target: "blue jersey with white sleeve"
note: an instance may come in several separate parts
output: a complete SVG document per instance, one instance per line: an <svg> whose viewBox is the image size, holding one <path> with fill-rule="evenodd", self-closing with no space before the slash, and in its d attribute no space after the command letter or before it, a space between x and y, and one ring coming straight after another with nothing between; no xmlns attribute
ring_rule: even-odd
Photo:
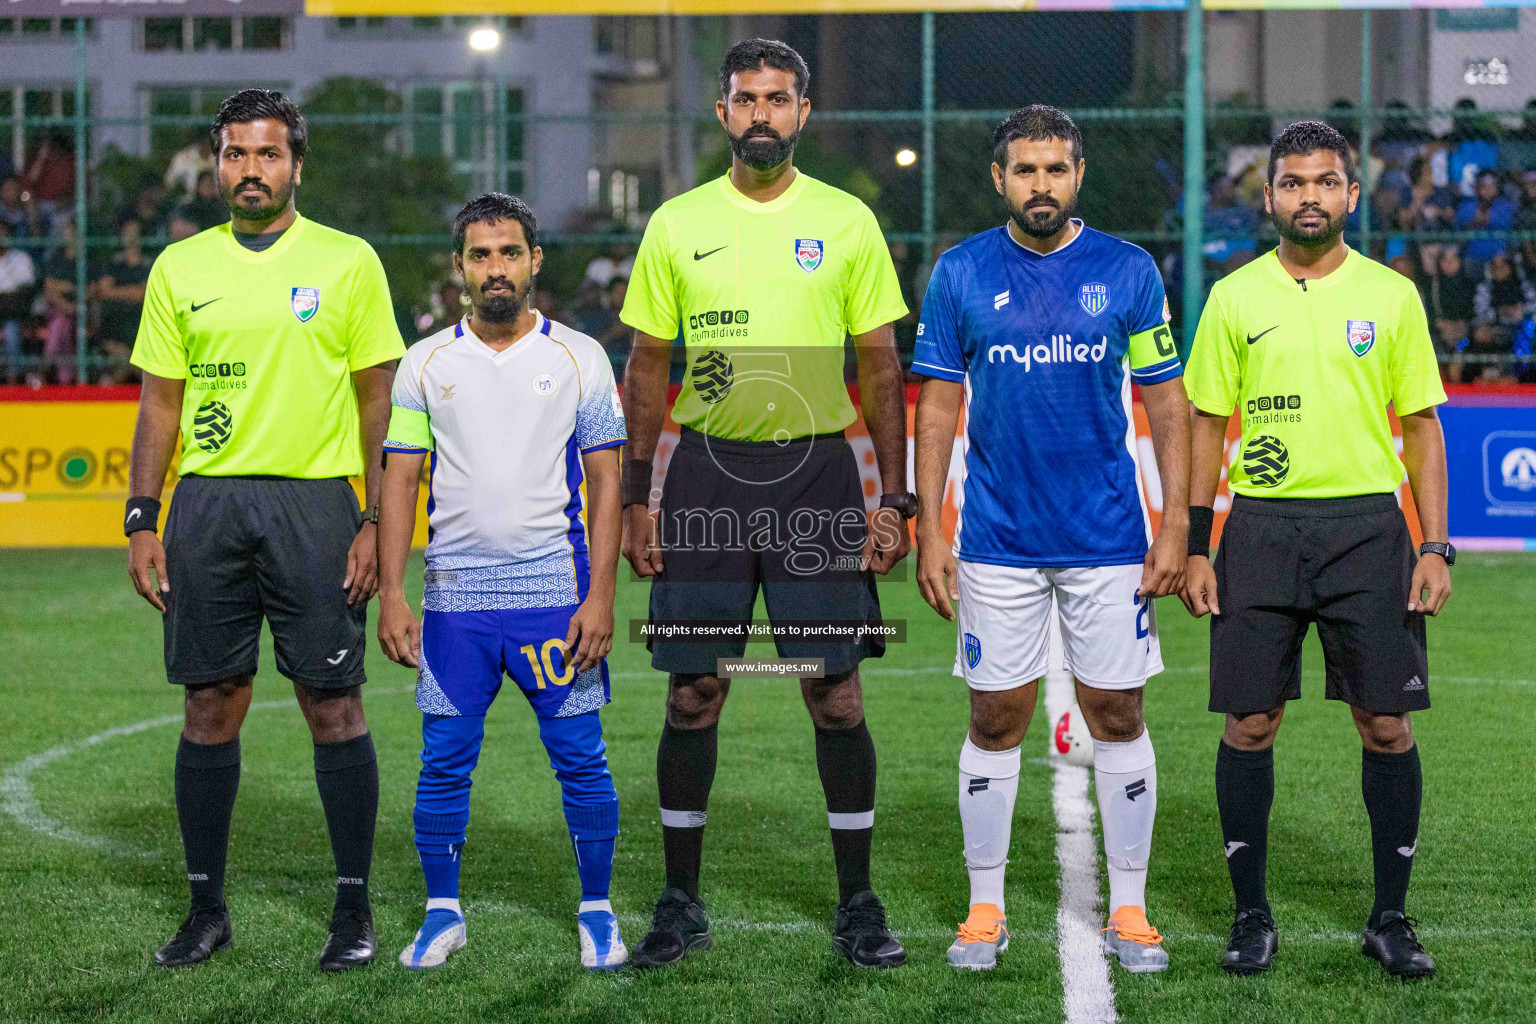
<svg viewBox="0 0 1536 1024"><path fill-rule="evenodd" d="M1022 247L1004 226L976 235L943 254L936 263L924 301L912 368L918 374L965 384L964 485L954 550L962 560L1018 567L1084 567L1142 562L1152 535L1140 484L1130 385L1160 383L1183 375L1171 332L1165 291L1154 259L1140 247L1074 222L1080 230L1068 244L1045 256Z"/></svg>

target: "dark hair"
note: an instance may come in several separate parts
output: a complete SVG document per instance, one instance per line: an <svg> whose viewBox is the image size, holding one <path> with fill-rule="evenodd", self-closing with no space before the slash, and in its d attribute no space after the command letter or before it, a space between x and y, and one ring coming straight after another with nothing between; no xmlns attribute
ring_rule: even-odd
<svg viewBox="0 0 1536 1024"><path fill-rule="evenodd" d="M1063 111L1050 105L1036 104L1014 111L999 124L993 134L993 161L1000 166L1007 167L1007 151L1010 143L1017 139L1036 141L1059 139L1069 142L1073 163L1082 158L1082 138L1076 123Z"/></svg>
<svg viewBox="0 0 1536 1024"><path fill-rule="evenodd" d="M478 223L493 224L508 220L515 220L521 224L529 251L537 246L537 221L531 210L520 198L502 193L495 192L482 195L468 202L455 217L453 231L455 253L462 254L469 225Z"/></svg>
<svg viewBox="0 0 1536 1024"><path fill-rule="evenodd" d="M729 95L732 76L736 73L768 68L794 74L796 95L803 97L807 94L810 74L806 62L796 50L782 41L756 38L738 42L727 51L721 65L719 82L722 98Z"/></svg>
<svg viewBox="0 0 1536 1024"><path fill-rule="evenodd" d="M268 118L282 123L287 127L290 150L295 162L303 159L307 151L307 123L298 108L282 93L264 89L245 89L232 94L220 105L210 129L209 136L214 153L220 152L222 141L222 130L231 125L248 123Z"/></svg>
<svg viewBox="0 0 1536 1024"><path fill-rule="evenodd" d="M1408 171L1408 177L1410 185L1415 184L1418 178L1425 168L1430 165L1429 158L1422 154L1414 156L1411 160Z"/></svg>
<svg viewBox="0 0 1536 1024"><path fill-rule="evenodd" d="M1285 128L1272 144L1268 164L1267 181L1273 183L1278 162L1283 156L1302 155L1320 151L1331 151L1338 154L1343 164L1346 180L1352 184L1357 178L1350 146L1342 134L1333 127L1318 121L1299 121Z"/></svg>

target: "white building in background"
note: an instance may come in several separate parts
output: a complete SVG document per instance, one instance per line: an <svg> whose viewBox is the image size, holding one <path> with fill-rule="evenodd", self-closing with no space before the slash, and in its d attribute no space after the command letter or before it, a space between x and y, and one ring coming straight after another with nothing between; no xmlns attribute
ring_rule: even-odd
<svg viewBox="0 0 1536 1024"><path fill-rule="evenodd" d="M584 213L630 221L692 178L692 135L649 124L645 130L611 131L592 114L614 109L666 107L679 98L676 82L697 77L674 74L677 54L691 60L686 19L565 17L373 17L327 18L237 15L89 19L87 55L88 105L95 119L92 154L111 144L130 154L167 157L191 138L191 125L148 125L148 115L210 116L222 99L235 89L260 84L300 98L325 78L344 75L373 79L398 93L410 112L444 116L439 124L414 123L400 143L413 152L446 155L471 189L487 188L495 166L494 136L483 116L494 109L499 62L508 110L551 119L511 127L505 155L509 186L524 195L551 229L578 223ZM0 18L0 117L72 115L74 96L73 18ZM32 133L14 124L0 140L0 153L20 168ZM501 29L500 50L480 54L467 45L470 31L486 24Z"/></svg>
<svg viewBox="0 0 1536 1024"><path fill-rule="evenodd" d="M1445 110L1468 97L1482 110L1516 110L1536 96L1536 9L1505 7L1450 9L1382 9L1372 11L1372 105L1400 102L1414 108ZM1208 97L1218 102L1239 97L1275 109L1325 109L1339 99L1358 104L1361 97L1362 10L1220 10L1205 14ZM1448 119L1433 124L1436 131L1445 131Z"/></svg>
<svg viewBox="0 0 1536 1024"><path fill-rule="evenodd" d="M1428 57L1431 107L1449 109L1458 99L1472 98L1481 110L1522 108L1536 93L1536 9L1490 7L1425 12L1433 27Z"/></svg>

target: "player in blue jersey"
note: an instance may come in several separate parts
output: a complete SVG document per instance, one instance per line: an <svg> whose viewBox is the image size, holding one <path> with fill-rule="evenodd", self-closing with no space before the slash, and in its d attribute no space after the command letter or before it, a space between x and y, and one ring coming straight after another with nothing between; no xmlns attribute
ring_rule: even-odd
<svg viewBox="0 0 1536 1024"><path fill-rule="evenodd" d="M428 894L424 923L399 958L408 969L436 967L465 943L465 921L459 901L459 870L469 816L471 779L480 754L487 712L509 675L535 710L542 742L560 785L582 891L576 923L584 967L614 969L628 959L608 895L618 824L618 800L608 766L598 709L606 703L620 526L618 449L627 435L609 360L597 341L544 317L529 301L542 257L534 215L515 197L494 193L470 201L456 218L454 264L465 280L471 315L412 347L394 381L379 529L381 600L378 634L387 657L418 670L416 702L423 714L423 747L414 813L415 839ZM403 593L422 470L430 459L424 616L418 622Z"/></svg>
<svg viewBox="0 0 1536 1024"><path fill-rule="evenodd" d="M1050 613L1058 609L1068 667L1091 735L1111 894L1106 942L1124 967L1135 972L1163 971L1169 960L1145 914L1145 886L1157 791L1154 751L1141 715L1144 683L1163 670L1152 599L1179 591L1186 557L1190 444L1189 411L1158 268L1145 250L1087 227L1072 216L1084 171L1079 130L1066 114L1049 106L1033 106L1012 113L995 131L992 176L1010 214L1009 223L966 240L938 259L925 298L912 369L924 376L916 414L919 586L925 600L948 621L960 617L955 670L970 687L971 725L960 755L959 800L971 889L971 910L947 956L957 968L989 969L1008 940L1003 881L1024 738L1047 664ZM1154 541L1139 480L1131 400L1132 382L1141 386L1162 483L1164 518ZM962 402L966 410L963 503L952 549L941 534L940 513Z"/></svg>

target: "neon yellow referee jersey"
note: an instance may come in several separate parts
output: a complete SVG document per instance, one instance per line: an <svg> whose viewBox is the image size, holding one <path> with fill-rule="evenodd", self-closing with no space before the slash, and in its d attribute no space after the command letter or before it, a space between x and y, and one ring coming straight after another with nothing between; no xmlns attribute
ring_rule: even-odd
<svg viewBox="0 0 1536 1024"><path fill-rule="evenodd" d="M1229 468L1229 487L1236 493L1256 497L1319 498L1395 492L1406 476L1396 449L1388 416L1389 404L1401 417L1446 402L1424 309L1412 281L1349 248L1342 266L1324 278L1299 283L1288 275L1272 251L1215 283L1200 320L1184 379L1190 399L1202 412L1227 417L1236 409L1242 418L1241 449Z"/></svg>
<svg viewBox="0 0 1536 1024"><path fill-rule="evenodd" d="M639 250L621 314L623 323L658 338L684 337L689 368L673 412L674 421L716 436L742 440L779 440L841 430L857 418L844 383L844 339L898 320L907 312L890 254L873 214L859 199L798 172L784 194L764 204L741 195L726 175L666 202L651 218Z"/></svg>
<svg viewBox="0 0 1536 1024"><path fill-rule="evenodd" d="M377 255L364 240L299 217L270 248L258 253L242 247L227 223L169 246L152 265L132 363L152 375L186 381L181 421L183 451L179 472L213 476L256 475L308 478L355 476L363 471L358 409L351 372L400 358L405 350L394 317L387 280Z"/></svg>

